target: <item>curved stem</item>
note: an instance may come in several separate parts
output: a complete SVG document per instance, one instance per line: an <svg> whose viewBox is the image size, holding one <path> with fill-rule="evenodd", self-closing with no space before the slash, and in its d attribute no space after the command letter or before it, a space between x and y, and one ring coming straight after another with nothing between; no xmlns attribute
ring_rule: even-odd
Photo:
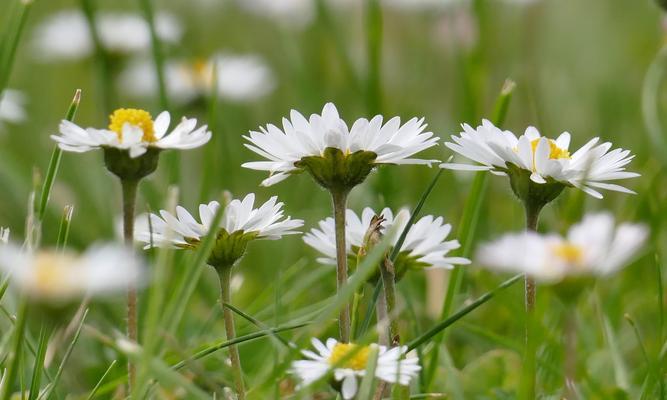
<svg viewBox="0 0 667 400"><path fill-rule="evenodd" d="M121 180L122 192L123 222L123 233L125 244L131 249L134 241L134 217L135 211L136 195L138 184L138 180ZM127 289L127 335L129 340L133 342L138 342L137 311L137 294L136 285L130 284ZM136 369L134 364L128 360L128 382L129 392L131 393L136 380Z"/></svg>
<svg viewBox="0 0 667 400"><path fill-rule="evenodd" d="M345 219L347 198L348 192L341 190L332 190L331 193L333 202L335 226L337 265L337 292L341 291L343 286L347 283L348 276L347 271L346 233L346 223ZM350 306L346 302L340 310L339 319L339 327L340 341L346 343L350 341L350 329L351 325L350 316Z"/></svg>
<svg viewBox="0 0 667 400"><path fill-rule="evenodd" d="M221 303L224 319L227 341L235 340L236 336L234 321L234 316L232 310L225 306L226 303L231 303L231 281L232 267L222 267L217 269L220 280L221 299ZM229 351L234 377L234 382L238 399L245 400L245 391L243 379L243 374L237 346L234 344L229 346Z"/></svg>

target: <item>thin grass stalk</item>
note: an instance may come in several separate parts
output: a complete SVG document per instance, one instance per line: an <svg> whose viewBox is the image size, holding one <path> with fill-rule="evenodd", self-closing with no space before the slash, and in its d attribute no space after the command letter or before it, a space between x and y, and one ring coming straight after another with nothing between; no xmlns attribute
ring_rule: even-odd
<svg viewBox="0 0 667 400"><path fill-rule="evenodd" d="M0 393L0 400L10 400L12 393L12 386L18 374L20 355L22 351L26 325L26 320L28 307L26 299L22 298L17 309L17 315L12 338L11 351L6 371L3 375L4 384Z"/></svg>
<svg viewBox="0 0 667 400"><path fill-rule="evenodd" d="M2 48L2 53L0 61L0 97L8 85L8 84L15 58L17 48L28 18L29 12L32 6L32 0L24 0L19 2L20 14L16 20L17 22L13 31L9 30L5 33L4 38L5 42Z"/></svg>
<svg viewBox="0 0 667 400"><path fill-rule="evenodd" d="M94 48L94 58L99 70L97 77L102 108L102 112L105 113L112 111L115 96L113 86L115 80L112 71L111 63L108 52L104 46L99 33L98 26L96 22L94 0L81 0L81 5L90 33Z"/></svg>
<svg viewBox="0 0 667 400"><path fill-rule="evenodd" d="M42 375L42 371L44 368L44 362L47 348L50 336L49 329L44 323L41 324L38 346L33 365L33 368L28 400L36 400L39 393L39 389Z"/></svg>
<svg viewBox="0 0 667 400"><path fill-rule="evenodd" d="M225 306L226 303L231 303L231 285L232 267L224 267L217 269L220 279L221 305L223 313L226 335L228 341L236 339L236 335L233 311ZM243 373L237 346L234 344L229 346L229 352L232 366L234 382L237 396L239 400L245 400L245 388L243 378Z"/></svg>
<svg viewBox="0 0 667 400"><path fill-rule="evenodd" d="M576 383L577 376L576 371L577 364L576 349L577 345L576 318L575 312L572 308L568 307L564 319L564 338L565 342L564 349L564 362L563 366L564 370L564 378L565 398L570 399L576 399L576 392L574 388Z"/></svg>
<svg viewBox="0 0 667 400"><path fill-rule="evenodd" d="M652 143L652 154L660 160L665 165L667 165L667 141L665 138L659 110L661 87L665 77L665 72L667 65L667 45L664 45L656 55L649 67L644 78L641 96L641 101L642 113L649 139Z"/></svg>
<svg viewBox="0 0 667 400"><path fill-rule="evenodd" d="M107 376L113 368L117 362L117 360L113 360L109 366L100 378L96 384L87 397L86 400L92 400L96 395L103 382Z"/></svg>
<svg viewBox="0 0 667 400"><path fill-rule="evenodd" d="M135 209L138 180L121 179L122 193L123 227L123 235L125 244L129 249L133 248L134 240L134 227ZM129 284L127 290L127 337L131 342L138 343L137 300L137 295L136 282ZM136 376L136 367L132 360L128 360L128 385L130 394L135 386Z"/></svg>
<svg viewBox="0 0 667 400"><path fill-rule="evenodd" d="M488 172L477 172L473 181L469 196L464 208L461 220L458 225L457 237L462 243L460 254L463 257L470 257L482 206L486 195ZM516 86L514 82L508 79L504 83L494 107L492 122L497 126L502 126L506 118L513 92ZM455 296L460 290L463 278L463 269L459 266L455 266L450 275L446 293L441 312L441 319L447 319L454 305ZM433 381L439 358L440 345L445 337L439 335L435 340L435 346L425 375L427 383L425 387L430 388Z"/></svg>
<svg viewBox="0 0 667 400"><path fill-rule="evenodd" d="M62 150L56 145L55 145L51 156L46 176L41 190L38 217L40 222L43 220L46 210L54 182L59 168L62 155ZM66 121L73 121L79 106L81 98L81 89L77 89L71 102L65 117Z"/></svg>
<svg viewBox="0 0 667 400"><path fill-rule="evenodd" d="M373 391L373 383L375 379L375 373L377 365L379 352L379 347L375 345L371 345L369 350L368 359L363 379L362 380L356 398L362 400L371 398L371 394ZM379 387L384 386L381 384L377 386Z"/></svg>
<svg viewBox="0 0 667 400"><path fill-rule="evenodd" d="M342 289L347 283L348 274L346 244L346 206L348 192L341 190L332 190L331 195L332 195L334 216L336 244L337 274L337 292L340 293ZM350 332L351 326L349 301L340 308L339 319L339 334L341 342L346 343L350 341Z"/></svg>
<svg viewBox="0 0 667 400"><path fill-rule="evenodd" d="M56 250L63 250L66 246L68 241L71 222L73 214L74 206L72 205L66 205L63 210L63 214L60 223L56 245Z"/></svg>
<svg viewBox="0 0 667 400"><path fill-rule="evenodd" d="M395 278L395 273L393 263L387 259L380 263L381 279L382 277L384 295L388 321L390 346L394 347L400 345L400 339L398 322L397 317L396 297Z"/></svg>

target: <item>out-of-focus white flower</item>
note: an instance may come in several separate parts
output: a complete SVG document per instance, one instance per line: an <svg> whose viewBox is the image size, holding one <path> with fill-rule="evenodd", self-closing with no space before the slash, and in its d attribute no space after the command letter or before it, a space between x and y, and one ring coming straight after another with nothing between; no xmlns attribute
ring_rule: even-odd
<svg viewBox="0 0 667 400"><path fill-rule="evenodd" d="M525 273L540 281L557 282L567 277L590 276L604 276L612 274L627 265L643 245L648 235L648 230L644 225L624 223L616 227L613 216L608 213L599 213L585 216L581 223L574 225L565 237L555 234L543 235L533 232L525 232L506 235L495 241L484 244L479 248L475 261L489 268L504 271L512 271Z"/></svg>
<svg viewBox="0 0 667 400"><path fill-rule="evenodd" d="M9 228L1 227L0 228L0 244L8 244L9 240L10 230Z"/></svg>
<svg viewBox="0 0 667 400"><path fill-rule="evenodd" d="M16 90L6 89L0 95L0 128L3 122L8 122L14 124L22 123L26 118L26 113L24 107L26 100L25 95L21 92Z"/></svg>
<svg viewBox="0 0 667 400"><path fill-rule="evenodd" d="M373 348L377 349L377 363L375 371L376 378L389 383L395 383L406 386L416 377L421 368L416 357L405 357L407 346L390 348L373 344L366 346L349 343L341 343L331 337L326 341L326 345L314 337L311 341L317 352L302 349L302 354L308 359L294 361L290 372L302 379L302 385L307 385L323 377L332 370L335 381L342 382L341 389L342 396L345 400L354 398L358 389L358 379L363 377Z"/></svg>
<svg viewBox="0 0 667 400"><path fill-rule="evenodd" d="M226 100L234 102L251 102L267 95L275 88L275 78L270 68L259 55L240 55L228 53L221 53L208 60L191 62L183 61L176 61L168 62L165 66L165 81L170 97L181 103L186 103L198 97L206 97L212 94L214 79L217 79L217 95ZM138 97L153 96L157 91L158 85L153 62L146 60L139 60L131 64L121 75L118 87L125 88L127 93ZM217 74L212 74L215 65Z"/></svg>
<svg viewBox="0 0 667 400"><path fill-rule="evenodd" d="M427 128L423 118L413 118L402 125L399 117L392 118L383 124L383 116L377 115L370 120L363 118L356 120L351 128L341 119L335 106L331 103L326 103L321 114L312 114L308 120L296 110L291 110L290 119L283 118L283 130L270 123L266 128L260 126L260 131L251 131L249 135L243 137L251 143L244 145L249 149L267 159L267 161L247 162L242 167L270 172L271 176L262 182L262 186L269 186L286 179L289 175L304 170L304 165L320 184L324 186L331 184L327 180L351 182L356 185L362 182L376 164L430 164L437 161L411 158L415 154L436 145L438 140ZM309 166L310 160L316 164L333 162L343 164L333 170L347 170L347 176L324 176L326 171L318 171L316 167ZM328 154L330 149L338 155Z"/></svg>
<svg viewBox="0 0 667 400"><path fill-rule="evenodd" d="M536 128L528 127L523 135L516 137L512 132L500 129L485 119L482 124L475 129L466 124L462 124L463 130L458 136L451 135L452 141L444 144L452 150L477 163L477 165L448 163L442 164L443 168L474 171L487 170L500 175L505 175L509 173L510 166L526 172L534 183L542 185L551 180L567 186L573 186L596 198L604 197L595 189L603 189L628 193L635 192L616 184L606 183L610 181L635 177L640 174L625 171L625 167L634 157L629 150L617 149L611 150L612 144L608 142L598 144L599 138L593 138L573 154L569 152L570 136L569 132L564 132L555 140L541 136Z"/></svg>
<svg viewBox="0 0 667 400"><path fill-rule="evenodd" d="M108 129L82 128L68 120L62 120L59 129L60 135L51 135L52 139L56 141L62 150L76 152L83 152L103 148L115 148L128 151L131 158L141 157L149 148L164 149L193 149L201 146L210 140L211 134L206 125L196 128L197 120L183 118L181 122L167 135L170 123L170 114L165 111L159 114L155 122L147 111L135 109L117 109L110 117L110 122Z"/></svg>
<svg viewBox="0 0 667 400"><path fill-rule="evenodd" d="M315 14L315 2L312 0L237 0L237 4L243 9L256 15L270 19L286 27L299 29L308 25L314 20Z"/></svg>
<svg viewBox="0 0 667 400"><path fill-rule="evenodd" d="M90 31L84 14L78 10L64 10L48 17L36 28L33 38L33 48L37 57L46 60L57 60L78 59L90 56L95 51ZM101 42L107 51L116 54L125 54L141 52L149 49L151 45L151 40L149 27L141 15L132 13L103 11L96 14L96 23ZM182 29L176 18L168 13L158 12L155 17L155 24L158 37L163 41L169 43L175 43L179 41L182 35Z"/></svg>
<svg viewBox="0 0 667 400"><path fill-rule="evenodd" d="M132 251L122 246L109 244L94 246L81 255L60 251L40 251L34 254L25 252L13 244L9 244L0 248L0 270L9 275L13 285L33 300L51 303L66 303L88 295L102 295L126 290L128 286L140 284L143 276L143 264Z"/></svg>
<svg viewBox="0 0 667 400"><path fill-rule="evenodd" d="M419 11L440 10L445 9L466 3L466 0L380 0L383 5L394 9L406 11Z"/></svg>
<svg viewBox="0 0 667 400"><path fill-rule="evenodd" d="M408 269L431 268L442 268L449 269L453 268L453 264L469 264L470 260L459 257L446 257L449 251L459 248L461 244L456 240L445 240L451 231L451 224L445 224L443 218L430 215L421 218L411 226L400 250L400 254L395 266L398 272L403 273ZM402 218L395 218L391 209L385 208L378 214L372 209L367 207L363 210L361 218L353 211L348 209L346 215L346 243L348 256L353 260L357 257L359 250L364 244L365 237L370 227L372 219L375 215L381 215L385 220L381 228L381 233L393 231L395 235L391 239L394 244L398 241L400 235L405 227L410 216L407 210L401 210L398 215L403 214ZM336 265L336 247L334 223L333 217L319 222L319 229L313 229L303 237L305 243L325 255L317 261L326 264ZM396 229L391 228L398 222Z"/></svg>

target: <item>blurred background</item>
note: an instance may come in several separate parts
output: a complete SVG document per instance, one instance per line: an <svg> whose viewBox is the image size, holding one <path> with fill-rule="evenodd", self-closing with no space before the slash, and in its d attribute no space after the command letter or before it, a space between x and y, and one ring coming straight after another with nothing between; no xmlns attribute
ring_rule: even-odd
<svg viewBox="0 0 667 400"><path fill-rule="evenodd" d="M228 190L237 198L254 191L262 202L277 194L291 216L304 219L308 230L330 214L329 196L304 174L269 188L258 187L265 175L239 166L258 157L243 147L243 135L269 123L277 124L294 108L305 115L320 111L326 102L333 101L346 121L376 115L426 118L430 130L443 139L458 133L460 123L480 124L482 118L490 118L495 98L507 77L517 84L504 127L519 134L531 124L550 138L569 130L575 149L596 135L638 155L629 167L644 176L626 182L638 195L607 193L602 201L568 191L542 213L541 230L563 231L586 210L610 210L621 220L645 221L653 227L653 242L643 257L611 280L602 282L577 306L580 325L580 366L586 398L636 398L651 367L643 357L636 335L623 316L629 313L639 326L647 353L658 354L664 341L658 268L665 246L667 179L664 168L665 149L651 141L642 110L642 95L658 94L656 108L663 111L667 95L659 80L645 84L646 73L665 41L662 11L650 0L381 0L382 36L374 54L373 25L362 0L160 0L153 2L165 62L168 97L160 99L149 39L139 1L35 1L28 19L9 82L0 112L0 226L9 226L13 239L21 241L33 175L45 172L54 143L48 136L55 133L77 87L84 92L75 122L83 126L107 127L109 114L118 107L146 108L155 116L167 105L173 122L187 115L208 123L215 137L207 146L174 157L164 153L158 172L142 183L138 210L165 208L168 184L178 184L181 204L190 210ZM447 350L433 388L457 398L511 398L520 367L523 298L518 284L452 328L447 340ZM310 306L329 297L335 289L334 269L316 263L316 254L296 236L279 241L254 243L236 271L244 279L233 302L272 326L312 311ZM103 168L101 152L64 155L44 226L43 243L54 244L64 205L75 206L69 244L77 248L114 237L120 213L120 189L116 179ZM349 206L359 213L363 207L413 207L437 170L419 166L385 167L352 193ZM412 273L401 282L405 336L425 330L437 319L446 287L447 272ZM169 344L177 356L224 335L215 307L217 283L213 272L207 270L177 338ZM504 178L492 177L481 214L476 240L490 239L506 231L523 229L523 211ZM540 297L540 308L555 311L542 320L546 334L540 354L540 378L545 393L557 393L562 384L560 304L547 295ZM423 212L443 216L457 229L474 175L445 171ZM86 391L115 355L86 337L80 345L90 349L74 355L72 372L63 378L72 394ZM477 270L467 268L458 305L496 286L504 277ZM269 341L240 348L249 376L265 374ZM91 317L104 326L122 321L123 301L100 304ZM215 379L225 368L222 353L204 361L197 379ZM95 18L104 52L96 51L83 9L87 8ZM442 145L423 154L423 158L446 159L452 154ZM9 15L16 2L2 1L0 15ZM172 274L177 277L187 265L176 262ZM241 333L254 328L240 321ZM666 68L658 58L657 70Z"/></svg>

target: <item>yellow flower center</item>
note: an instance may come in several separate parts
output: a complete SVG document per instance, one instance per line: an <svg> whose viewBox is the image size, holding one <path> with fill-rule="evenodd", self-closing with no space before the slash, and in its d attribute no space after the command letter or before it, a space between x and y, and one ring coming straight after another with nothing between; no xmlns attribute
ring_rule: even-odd
<svg viewBox="0 0 667 400"><path fill-rule="evenodd" d="M56 295L65 293L72 290L72 281L69 279L72 273L71 266L77 261L75 256L53 252L41 252L35 256L34 265L34 274L31 289L39 295Z"/></svg>
<svg viewBox="0 0 667 400"><path fill-rule="evenodd" d="M361 346L350 343L336 343L328 360L330 365L338 367L361 371L365 370L368 360L370 349L368 346Z"/></svg>
<svg viewBox="0 0 667 400"><path fill-rule="evenodd" d="M212 85L213 81L213 77L212 66L207 60L203 59L196 59L192 64L192 70L193 80L199 85L204 88L208 88Z"/></svg>
<svg viewBox="0 0 667 400"><path fill-rule="evenodd" d="M579 246L567 242L565 243L554 246L553 251L556 257L561 259L570 264L580 264L583 262L583 258L584 254L583 249Z"/></svg>
<svg viewBox="0 0 667 400"><path fill-rule="evenodd" d="M554 140L548 139L550 150L549 159L571 159L570 154L568 150L563 149L559 148ZM531 141L531 146L534 154L539 143L540 139L535 139Z"/></svg>
<svg viewBox="0 0 667 400"><path fill-rule="evenodd" d="M122 140L122 132L123 126L127 123L140 128L143 133L142 141L151 143L158 141L154 134L153 120L151 114L145 110L128 108L121 108L114 111L110 116L110 120L109 129L117 134L120 140Z"/></svg>

